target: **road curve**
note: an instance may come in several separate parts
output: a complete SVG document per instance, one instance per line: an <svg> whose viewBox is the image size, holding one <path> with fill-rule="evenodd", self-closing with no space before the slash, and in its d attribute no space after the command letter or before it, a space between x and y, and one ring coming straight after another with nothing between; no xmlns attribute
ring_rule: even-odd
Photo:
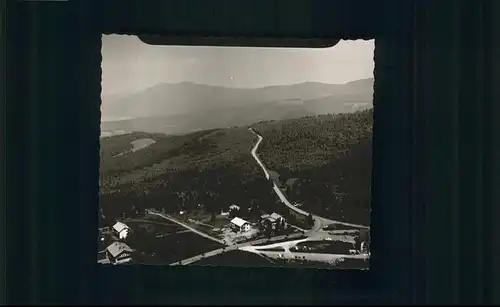
<svg viewBox="0 0 500 307"><path fill-rule="evenodd" d="M256 152L259 146L263 139L263 137L256 132L255 131L253 128L249 128L249 130L255 134L258 138L258 140L257 142L251 151L251 153L254 158L261 167L263 169L266 179L268 180L270 179L270 175L267 169L260 159L257 156Z"/></svg>
<svg viewBox="0 0 500 307"><path fill-rule="evenodd" d="M283 235L270 238L265 238L233 245L225 247L226 248L221 248L214 250L198 255L170 264L170 266L187 265L200 260L206 258L218 255L227 252L231 251L238 250L243 247L262 243L275 241L280 240L287 238L294 239L292 238L303 236L303 234L293 234L289 235Z"/></svg>
<svg viewBox="0 0 500 307"><path fill-rule="evenodd" d="M319 216L313 214L313 217L315 224L310 232L316 232L322 229L325 224L338 224L352 227L359 228L369 229L369 227L364 225L355 224L332 220ZM259 134L252 128L248 128L252 133L256 134L259 139L255 146L253 148L251 152L253 157L261 167L263 170L268 181L270 177L268 171L264 164L257 155L257 151L258 147L264 138ZM273 181L273 189L283 203L292 210L302 215L308 215L309 213L296 207L291 204L278 186Z"/></svg>
<svg viewBox="0 0 500 307"><path fill-rule="evenodd" d="M221 240L211 236L196 229L167 215L162 214L151 210L147 210L148 213L154 215L161 217L179 225L186 228L195 233L206 238L219 243L225 245L225 242Z"/></svg>
<svg viewBox="0 0 500 307"><path fill-rule="evenodd" d="M250 252L263 255L273 259L300 260L326 262L326 263L333 262L340 259L365 259L369 258L369 254L360 254L356 255L338 254L314 253L303 253L297 252L289 253L283 252L261 251L247 250Z"/></svg>
<svg viewBox="0 0 500 307"><path fill-rule="evenodd" d="M310 241L310 238L305 238L303 239L293 240L282 242L267 244L268 245L255 246L251 245L249 246L240 247L240 249L245 250L254 250L256 251L279 247L288 248L292 247L302 242Z"/></svg>
<svg viewBox="0 0 500 307"><path fill-rule="evenodd" d="M296 259L297 257L302 259L327 262L334 261L340 258L352 258L361 256L325 254L305 253L291 253L287 247L286 253L261 251L264 248L270 248L270 246L289 245L292 243L297 243L302 240L285 242L257 247L251 245L272 241L280 240L286 238L292 238L296 236L300 236L303 234L296 234L287 236L279 236L269 239L261 239L257 240L225 247L214 250L170 264L171 266L182 265L187 265L205 258L215 256L227 252L235 250L240 250L254 253L278 259ZM327 219L313 214L315 224L311 230L305 233L310 237L317 236L327 224L339 224L352 227L369 229L368 226L349 223ZM270 175L266 167L257 155L257 150L263 139L264 138L252 128L248 129L258 137L258 141L252 149L251 153L253 157L262 169L267 180L270 180ZM225 245L225 242L210 236L191 227L173 218L163 214L150 211L151 213L164 218L180 225L202 236ZM309 213L292 205L278 186L273 181L273 189L281 201L292 210L303 215L308 215Z"/></svg>

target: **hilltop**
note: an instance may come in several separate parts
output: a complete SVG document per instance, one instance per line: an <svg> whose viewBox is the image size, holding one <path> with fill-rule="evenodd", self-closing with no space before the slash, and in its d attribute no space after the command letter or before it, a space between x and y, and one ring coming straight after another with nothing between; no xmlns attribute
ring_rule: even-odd
<svg viewBox="0 0 500 307"><path fill-rule="evenodd" d="M168 212L176 212L181 208L188 209L200 203L215 212L235 202L244 208L251 204L263 208L276 205L276 196L271 190L260 168L249 154L257 139L248 129L249 126L199 131L183 135L172 135L145 133L135 133L104 138L101 144L101 206L108 216L113 217L137 204L147 207L163 208ZM295 119L262 122L250 125L264 137L259 153L264 163L279 174L283 182L290 178L298 178L301 184L287 191L292 199L303 202L312 211L352 222L368 223L370 200L372 109L346 114L311 116ZM151 139L156 142L141 150L129 152L131 141L143 138ZM127 152L119 156L114 155Z"/></svg>

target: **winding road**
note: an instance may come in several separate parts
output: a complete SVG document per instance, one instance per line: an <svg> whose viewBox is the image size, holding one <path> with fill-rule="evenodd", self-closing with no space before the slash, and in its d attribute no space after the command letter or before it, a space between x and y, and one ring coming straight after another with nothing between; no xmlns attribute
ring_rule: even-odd
<svg viewBox="0 0 500 307"><path fill-rule="evenodd" d="M297 260L315 261L331 263L341 259L368 259L370 255L366 254L351 255L347 254L334 254L318 253L314 253L290 252L289 250L285 250L285 252L263 251L257 251L252 249L252 247L244 247L240 249L247 251L266 256L270 258L276 259Z"/></svg>
<svg viewBox="0 0 500 307"><path fill-rule="evenodd" d="M270 179L270 175L267 169L260 159L258 157L256 152L259 146L263 139L263 137L256 132L253 128L249 128L250 131L256 135L257 135L258 139L257 143L255 145L251 151L251 153L254 158L264 171L266 179L268 180Z"/></svg>
<svg viewBox="0 0 500 307"><path fill-rule="evenodd" d="M340 221L332 220L319 216L313 214L313 217L315 224L309 233L315 233L321 230L325 226L331 224L337 224L357 228L369 229L368 226L356 224L348 223ZM251 152L252 156L261 167L268 181L270 178L269 172L262 161L260 159L257 154L257 150L259 146L263 139L263 137L259 134L252 128L248 129L257 136L258 140ZM273 182L273 189L281 201L288 207L292 210L302 215L308 215L309 213L296 207L291 204L283 193L281 189Z"/></svg>
<svg viewBox="0 0 500 307"><path fill-rule="evenodd" d="M330 224L338 224L356 228L370 229L367 226L332 220L319 216L313 214L314 224L311 230L307 231L302 230L308 238L299 240L295 240L270 244L262 246L255 246L253 245L280 240L287 238L291 239L302 236L303 234L284 235L275 237L268 239L261 239L233 245L229 246L222 240L215 238L171 217L151 210L147 210L148 214L153 214L168 220L188 229L197 234L213 241L226 245L225 247L214 250L189 258L170 264L171 266L182 265L187 265L208 257L215 256L229 251L240 250L254 253L276 259L300 259L312 261L333 262L341 258L366 258L370 256L366 255L340 255L330 254L290 252L290 248L300 242L312 240L322 240L330 236L328 232L323 230L323 227ZM258 137L258 141L252 149L251 153L253 157L262 169L268 181L270 178L270 174L263 162L259 158L256 151L264 138L252 128L248 129ZM292 210L303 215L308 215L309 213L292 205L278 186L273 181L273 189L281 201ZM274 247L283 247L285 252L278 252L264 251L262 250Z"/></svg>
<svg viewBox="0 0 500 307"><path fill-rule="evenodd" d="M243 247L250 246L263 243L268 242L276 241L288 238L292 239L294 238L303 236L303 234L292 234L287 236L285 235L273 237L268 239L269 238L260 239L252 241L241 243L210 251L193 257L181 260L181 261L170 264L171 266L182 265L187 265L200 260L206 258L218 255L230 251L239 250Z"/></svg>

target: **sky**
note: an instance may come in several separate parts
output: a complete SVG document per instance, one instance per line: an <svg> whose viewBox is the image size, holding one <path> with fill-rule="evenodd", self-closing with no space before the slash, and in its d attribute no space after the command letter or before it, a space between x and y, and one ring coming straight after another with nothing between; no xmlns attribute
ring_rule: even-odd
<svg viewBox="0 0 500 307"><path fill-rule="evenodd" d="M281 48L218 47L178 46L154 46L145 44L135 36L125 35L103 35L102 44L102 96L131 94L161 83L176 83L185 81L203 84L231 87L252 88L276 85L285 85L306 82L318 82L334 84L341 84L355 80L373 77L374 63L374 40L341 41L334 47L318 49L296 48L285 49Z"/></svg>

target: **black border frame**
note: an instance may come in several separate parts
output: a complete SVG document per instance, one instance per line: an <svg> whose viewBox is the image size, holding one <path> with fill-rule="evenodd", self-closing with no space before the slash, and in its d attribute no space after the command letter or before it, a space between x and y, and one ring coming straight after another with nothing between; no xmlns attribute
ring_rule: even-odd
<svg viewBox="0 0 500 307"><path fill-rule="evenodd" d="M12 304L45 303L59 304L80 303L248 304L431 303L478 303L499 301L498 292L486 285L498 285L498 262L491 256L498 246L491 236L495 229L493 204L499 202L494 184L499 173L495 151L499 140L494 119L497 109L493 103L498 97L498 44L491 43L499 31L494 29L496 2L483 0L418 5L413 1L261 1L250 1L236 9L234 1L215 0L199 2L183 0L157 1L117 1L30 2L12 1L7 4L6 66L9 73L6 83L6 97L10 102L6 109L6 168L8 176L6 218L6 301ZM183 267L170 269L125 267L97 269L94 261L98 176L100 56L100 33L156 33L167 26L173 35L257 36L274 37L376 39L373 213L372 217L373 247L372 271L367 275L316 270L252 269ZM266 278L278 274L284 278L286 284L279 290ZM378 257L377 252L385 253L386 257Z"/></svg>
<svg viewBox="0 0 500 307"><path fill-rule="evenodd" d="M394 19L406 6L396 5L377 19L373 11L368 10L361 14L353 9L355 4L341 1L261 1L249 2L242 8L229 1L197 2L202 8L193 11L193 1L152 1L145 8L137 1L128 3L108 1L99 6L69 1L65 3L16 3L10 14L10 22L21 20L27 12L31 14L28 24L18 24L21 31L17 36L24 45L17 44L11 51L25 61L22 70L37 74L49 73L48 78L31 79L30 92L17 92L18 98L30 107L32 116L27 126L31 140L17 143L20 155L9 161L9 167L26 167L22 173L31 175L36 180L29 183L29 193L23 193L19 200L30 206L30 224L12 229L26 238L16 254L9 254L8 262L31 264L19 270L31 273L30 283L18 275L17 283L11 282L10 300L20 302L59 302L68 301L112 303L169 303L228 304L241 302L247 304L318 304L376 302L383 303L399 301L408 294L410 253L403 240L409 236L411 220L407 209L398 205L408 200L410 154L409 129L410 107L395 102L406 95L412 81L405 77L410 49L398 50L401 44L409 47L410 39L404 36L410 29L410 24L404 18ZM370 271L340 271L297 269L181 267L143 267L97 268L94 261L96 218L98 199L98 157L100 114L100 55L101 33L164 33L167 25L172 35L246 36L259 34L266 38L297 37L368 39L376 38L375 109L373 223L373 255ZM13 129L23 130L21 107L9 116ZM78 256L65 258L65 248L73 241L78 241ZM86 228L69 235L68 230L74 222L70 216ZM405 221L406 229L386 222L395 216ZM270 276L282 275L283 285L274 288ZM248 16L249 10L258 13L274 12L265 23L262 15ZM26 214L21 209L8 207L10 215L15 211L22 222ZM296 25L306 8L312 14L303 20L300 28ZM261 32L250 29L255 24L261 24ZM20 289L31 284L28 296ZM47 103L44 108L37 102L43 97ZM44 282L48 276L53 276L53 282ZM168 17L158 11L173 12ZM189 14L198 14L197 18L188 19ZM384 141L379 135L385 135L391 142ZM401 254L397 257L392 256L395 249ZM279 11L286 7L288 16ZM73 280L73 287L63 280ZM43 237L46 247L39 246ZM14 276L14 272L8 269L8 276ZM81 161L79 166L75 166L75 159ZM335 12L333 18L325 12ZM204 291L196 288L204 284ZM366 23L356 22L364 18ZM22 75L18 80L23 85ZM391 171L382 171L389 166Z"/></svg>
<svg viewBox="0 0 500 307"><path fill-rule="evenodd" d="M202 274L210 275L244 276L248 279L239 281L237 287L256 286L258 282L276 274L282 275L286 283L285 288L299 290L321 282L327 287L343 289L341 293L328 297L316 289L313 298L303 298L305 303L309 300L326 303L333 298L335 302L355 302L359 299L374 301L396 300L407 292L403 287L408 285L399 279L410 272L411 255L404 239L410 237L410 229L391 227L389 216L404 220L408 228L411 224L409 213L397 208L399 203L406 203L410 208L411 202L409 189L411 173L408 167L411 162L402 158L410 157L412 146L410 139L411 111L402 105L397 106L398 97L405 97L412 83L411 76L402 78L409 69L403 57L411 56L411 40L405 37L411 30L408 20L400 19L397 27L385 25L391 31L383 31L384 25L376 23L382 21L374 14L368 13L355 19L350 17L360 12L351 10L355 7L339 1L329 3L317 1L287 1L288 7L295 5L302 9L290 10L279 17L309 26L298 27L290 23L281 23L269 15L265 29L248 30L248 24L254 25L257 21L262 22L262 17L247 17L245 21L234 17L250 11L260 12L277 11L285 7L285 2L254 2L244 5L220 1L206 2L195 12L187 2L175 4L175 17L167 21L159 14L144 20L130 9L115 15L107 14L106 7L103 12L103 34L162 34L171 37L172 44L184 44L188 39L175 40L179 35L236 37L232 43L240 45L255 44L244 37L261 36L260 42L270 39L308 38L335 39L376 39L375 62L375 104L374 135L382 135L392 142L384 142L380 136L374 137L374 147L372 216L373 252L370 271L336 271L299 269L295 270L282 269L252 268L251 274L247 268L180 267L150 270L146 275L156 280L168 274L179 276L187 273L191 276ZM308 19L303 10L311 12L313 16L322 16L326 7L335 12L334 23L329 23L325 17ZM213 26L209 29L197 30L199 24L194 16L190 22L181 19L194 11L198 18ZM158 3L157 11L169 11L170 3ZM210 283L228 287L235 287L227 283L211 280ZM395 78L400 73L397 85L401 90L397 92L393 90ZM359 21L361 17L368 17L363 28L354 20ZM404 12L404 4L391 11L396 14L397 8L410 16L411 10ZM103 275L111 274L111 268L102 268ZM388 175L386 171L389 164L394 173ZM390 194L394 197L389 203L385 197ZM289 302L299 302L299 298L289 298ZM311 27L311 21L318 23ZM331 25L330 31L324 29ZM392 72L393 78L387 78ZM387 270L390 262L392 268ZM227 23L233 26L226 28ZM308 286L305 280L311 281Z"/></svg>

